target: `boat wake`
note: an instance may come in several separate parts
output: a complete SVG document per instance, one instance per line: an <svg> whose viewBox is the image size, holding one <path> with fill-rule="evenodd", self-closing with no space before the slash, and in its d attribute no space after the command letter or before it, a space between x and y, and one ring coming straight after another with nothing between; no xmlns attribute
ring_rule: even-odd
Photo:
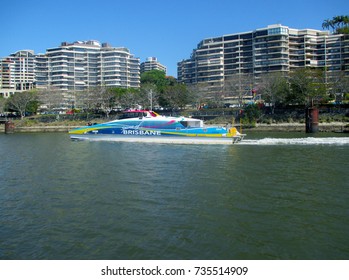
<svg viewBox="0 0 349 280"><path fill-rule="evenodd" d="M245 139L238 144L241 145L335 145L339 146L344 145L349 145L349 137L329 137L323 138L307 137L305 138L274 138L252 139Z"/></svg>

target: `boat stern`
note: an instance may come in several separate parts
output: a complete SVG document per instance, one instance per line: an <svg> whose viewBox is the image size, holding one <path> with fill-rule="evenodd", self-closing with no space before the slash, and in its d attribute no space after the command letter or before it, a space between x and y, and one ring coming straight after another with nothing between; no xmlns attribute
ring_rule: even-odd
<svg viewBox="0 0 349 280"><path fill-rule="evenodd" d="M90 126L82 126L84 127L79 127L68 131L69 134L77 134L82 135L80 134L85 134L90 131L93 130Z"/></svg>
<svg viewBox="0 0 349 280"><path fill-rule="evenodd" d="M235 127L231 127L233 128L230 128L227 134L227 136L232 138L233 139L233 143L237 143L243 140L246 135L247 134L242 134L239 132L238 131Z"/></svg>

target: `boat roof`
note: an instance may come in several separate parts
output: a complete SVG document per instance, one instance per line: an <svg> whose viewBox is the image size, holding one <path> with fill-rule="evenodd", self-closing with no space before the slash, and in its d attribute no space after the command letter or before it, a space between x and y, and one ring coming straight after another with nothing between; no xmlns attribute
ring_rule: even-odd
<svg viewBox="0 0 349 280"><path fill-rule="evenodd" d="M133 109L128 109L130 110L125 110L124 113L148 113L152 116L154 117L159 116L159 114L151 110L147 110Z"/></svg>

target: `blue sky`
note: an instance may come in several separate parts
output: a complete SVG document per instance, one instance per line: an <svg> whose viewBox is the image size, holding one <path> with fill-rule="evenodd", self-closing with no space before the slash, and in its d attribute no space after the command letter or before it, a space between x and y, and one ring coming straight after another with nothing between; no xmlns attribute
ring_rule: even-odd
<svg viewBox="0 0 349 280"><path fill-rule="evenodd" d="M44 53L46 49L59 46L62 41L73 42L79 40L96 40L109 43L115 47L128 47L131 53L143 61L150 56L156 56L159 62L165 65L168 70L168 75L177 76L177 62L189 58L192 51L202 39L229 34L249 31L277 23L294 28L302 28L320 29L323 21L337 15L349 15L349 0L297 0L285 1L265 0L261 1L253 0L236 1L232 0L178 0L174 1L160 0L133 0L128 1L110 0L76 0L42 1L13 0L9 1L1 1L0 58L23 49L30 49L38 53Z"/></svg>

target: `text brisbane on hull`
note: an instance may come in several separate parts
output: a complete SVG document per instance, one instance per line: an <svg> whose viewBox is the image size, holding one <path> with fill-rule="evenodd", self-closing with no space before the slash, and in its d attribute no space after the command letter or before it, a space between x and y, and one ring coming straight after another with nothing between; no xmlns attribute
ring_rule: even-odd
<svg viewBox="0 0 349 280"><path fill-rule="evenodd" d="M161 116L153 111L147 110L130 110L125 112L119 119L104 123L86 126L74 129L69 132L71 139L76 140L111 141L163 143L198 144L229 144L236 143L242 140L245 135L240 133L233 127L205 127L202 120L198 119L183 117L173 117Z"/></svg>

